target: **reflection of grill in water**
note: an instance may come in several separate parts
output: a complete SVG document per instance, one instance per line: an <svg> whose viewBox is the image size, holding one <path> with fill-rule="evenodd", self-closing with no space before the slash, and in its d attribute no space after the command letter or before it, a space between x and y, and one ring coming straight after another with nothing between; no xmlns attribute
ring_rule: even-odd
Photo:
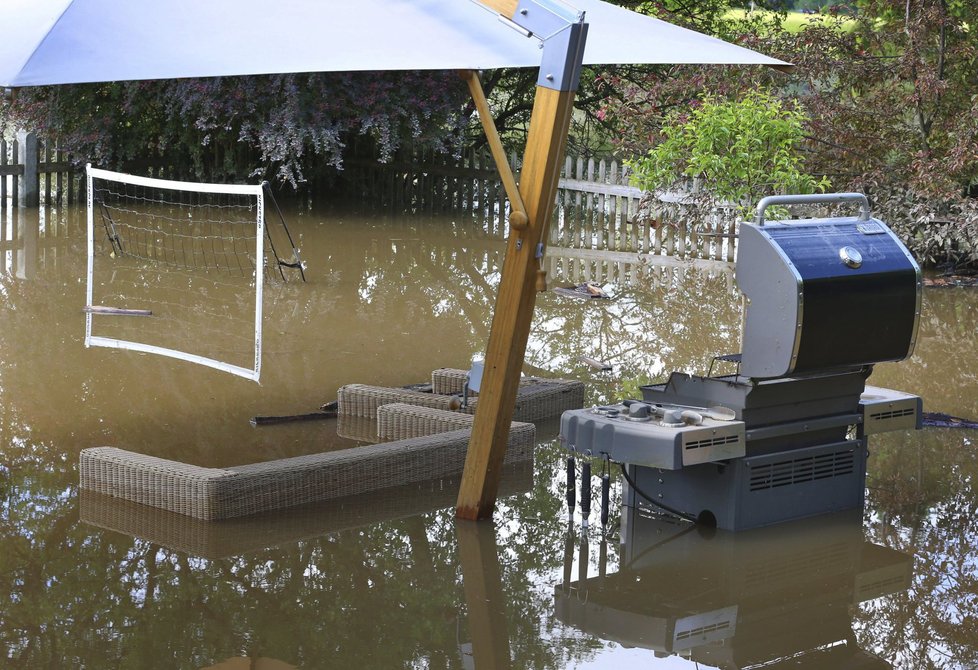
<svg viewBox="0 0 978 670"><path fill-rule="evenodd" d="M625 504L631 507L653 503L734 531L863 505L868 434L919 427L921 400L915 396L865 385L875 363L905 359L913 351L920 314L921 272L907 250L883 222L870 217L866 197L854 193L819 196L783 196L763 199L755 222L741 224L736 276L746 300L741 354L718 356L714 363L737 364L734 374L698 376L674 372L665 383L642 387L643 401L564 413L561 438L573 449L606 455L625 466L632 483L626 485ZM862 204L860 216L764 222L764 212L769 205L855 201ZM735 420L723 420L731 410Z"/></svg>
<svg viewBox="0 0 978 670"><path fill-rule="evenodd" d="M908 589L912 582L912 557L865 540L860 512L852 511L739 533L697 532L662 515L634 515L621 533L620 564L617 571L598 558L597 575L589 576L586 566L573 582L571 565L565 565L564 581L554 586L554 614L558 620L587 633L628 646L653 650L658 657L676 654L704 666L723 668L891 668L887 663L861 649L853 630L853 605Z"/></svg>

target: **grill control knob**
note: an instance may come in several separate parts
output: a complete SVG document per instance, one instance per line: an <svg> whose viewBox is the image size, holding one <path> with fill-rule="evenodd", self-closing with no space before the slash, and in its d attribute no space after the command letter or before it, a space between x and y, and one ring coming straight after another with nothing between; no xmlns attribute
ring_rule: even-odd
<svg viewBox="0 0 978 670"><path fill-rule="evenodd" d="M853 247L849 246L844 246L839 251L839 257L847 267L854 269L861 267L863 260L861 253Z"/></svg>
<svg viewBox="0 0 978 670"><path fill-rule="evenodd" d="M644 403L634 403L629 406L628 413L630 419L639 420L646 420L650 419L651 413L651 406Z"/></svg>
<svg viewBox="0 0 978 670"><path fill-rule="evenodd" d="M664 410L661 421L661 425L666 426L679 426L683 424L682 410L677 408Z"/></svg>
<svg viewBox="0 0 978 670"><path fill-rule="evenodd" d="M619 407L613 406L597 406L593 408L594 413L599 415L606 416L613 418L618 416L620 411Z"/></svg>

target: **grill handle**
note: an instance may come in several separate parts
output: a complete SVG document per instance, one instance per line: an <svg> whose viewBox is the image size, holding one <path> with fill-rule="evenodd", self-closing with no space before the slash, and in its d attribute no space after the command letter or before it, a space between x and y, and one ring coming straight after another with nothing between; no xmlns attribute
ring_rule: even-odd
<svg viewBox="0 0 978 670"><path fill-rule="evenodd" d="M827 194L777 195L764 197L757 205L754 223L760 226L764 226L764 212L769 206L778 205L825 204L832 204L844 202L860 202L860 212L859 219L864 221L870 219L870 207L868 199L863 193L829 193Z"/></svg>

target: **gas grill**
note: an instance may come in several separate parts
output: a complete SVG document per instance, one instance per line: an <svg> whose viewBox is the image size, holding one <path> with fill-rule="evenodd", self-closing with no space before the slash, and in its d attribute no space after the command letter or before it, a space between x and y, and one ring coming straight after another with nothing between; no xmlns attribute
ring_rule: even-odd
<svg viewBox="0 0 978 670"><path fill-rule="evenodd" d="M561 423L561 439L569 449L622 463L625 473L624 504L629 507L655 506L726 529L741 530L863 505L869 434L920 427L922 404L918 396L865 385L875 363L901 360L913 353L919 320L922 283L920 269L906 248L883 222L871 216L867 198L860 194L830 194L813 196L771 196L760 201L754 223L741 223L736 276L745 301L742 353L716 357L706 377L674 372L665 382L642 387L642 398L617 405L564 412ZM768 206L859 202L859 216L764 221ZM715 365L735 367L733 373L713 375Z"/></svg>

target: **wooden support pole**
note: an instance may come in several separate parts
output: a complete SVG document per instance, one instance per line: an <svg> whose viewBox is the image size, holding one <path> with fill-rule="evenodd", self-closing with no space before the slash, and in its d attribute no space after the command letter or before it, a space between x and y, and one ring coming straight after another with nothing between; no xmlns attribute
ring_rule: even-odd
<svg viewBox="0 0 978 670"><path fill-rule="evenodd" d="M474 520L490 518L495 504L502 464L531 322L537 289L538 245L545 241L552 213L568 130L573 110L574 93L537 86L520 183L520 190L528 219L525 229L510 231L486 354L478 407L461 482L456 513L459 518Z"/></svg>

